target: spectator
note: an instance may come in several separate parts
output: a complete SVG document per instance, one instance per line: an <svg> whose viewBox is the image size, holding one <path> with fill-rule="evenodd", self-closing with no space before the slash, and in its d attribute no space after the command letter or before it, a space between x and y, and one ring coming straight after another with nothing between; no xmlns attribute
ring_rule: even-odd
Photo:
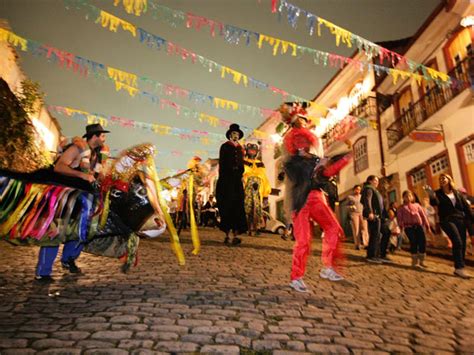
<svg viewBox="0 0 474 355"><path fill-rule="evenodd" d="M208 200L204 206L203 205L201 216L202 214L202 226L208 227L206 226L216 227L217 225L217 213L216 202L213 195L211 193Z"/></svg>
<svg viewBox="0 0 474 355"><path fill-rule="evenodd" d="M354 239L355 249L359 250L361 246L368 247L367 221L363 218L362 214L363 210L363 206L361 202L361 190L362 190L360 185L355 185L353 188L353 194L348 197L348 207L350 218L352 230L352 234Z"/></svg>
<svg viewBox="0 0 474 355"><path fill-rule="evenodd" d="M425 227L426 231L431 234L429 222L425 214L423 209L419 204L415 202L414 196L411 191L406 190L403 194L403 205L397 210L397 219L400 227L405 233L409 239L410 243L410 251L412 259L412 267L417 267L418 265L422 267L427 267L424 263L426 252L426 239L423 227Z"/></svg>
<svg viewBox="0 0 474 355"><path fill-rule="evenodd" d="M172 220L175 225L177 222L176 217L177 219L177 209L178 207L177 200L173 198L170 202L169 207L169 213Z"/></svg>
<svg viewBox="0 0 474 355"><path fill-rule="evenodd" d="M386 258L386 249L387 243L381 243L381 227L384 222L386 214L384 206L383 197L377 189L380 180L374 175L369 175L363 188L361 200L363 205L363 216L368 222L369 244L367 250L367 261L373 263L389 262L390 260ZM385 248L380 246L385 244ZM390 234L386 236L389 238Z"/></svg>
<svg viewBox="0 0 474 355"><path fill-rule="evenodd" d="M390 234L389 249L392 254L396 249L399 250L401 249L402 241L402 236L400 228L397 219L396 215L393 209L389 209L388 213L389 219L388 227L390 231Z"/></svg>
<svg viewBox="0 0 474 355"><path fill-rule="evenodd" d="M473 233L471 226L474 219L472 212L468 203L462 194L456 190L452 177L447 174L441 174L439 178L440 188L434 192L430 187L425 187L430 196L430 203L438 208L438 215L440 222L441 229L448 235L452 243L452 249L455 269L454 274L462 278L471 278L465 270L466 235L468 230L471 237Z"/></svg>

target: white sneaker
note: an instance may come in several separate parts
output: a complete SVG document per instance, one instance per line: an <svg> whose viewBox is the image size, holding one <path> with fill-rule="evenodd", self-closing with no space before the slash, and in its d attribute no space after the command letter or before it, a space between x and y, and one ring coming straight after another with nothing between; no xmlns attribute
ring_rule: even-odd
<svg viewBox="0 0 474 355"><path fill-rule="evenodd" d="M328 267L330 268L325 268L321 269L320 276L321 278L328 279L331 281L340 281L344 279L341 275L336 272L332 267Z"/></svg>
<svg viewBox="0 0 474 355"><path fill-rule="evenodd" d="M464 268L460 268L462 269L455 269L454 274L460 277L465 279L469 279L471 276L466 272Z"/></svg>
<svg viewBox="0 0 474 355"><path fill-rule="evenodd" d="M299 292L308 292L308 289L304 282L302 278L298 279L292 280L290 284L289 285L290 287Z"/></svg>

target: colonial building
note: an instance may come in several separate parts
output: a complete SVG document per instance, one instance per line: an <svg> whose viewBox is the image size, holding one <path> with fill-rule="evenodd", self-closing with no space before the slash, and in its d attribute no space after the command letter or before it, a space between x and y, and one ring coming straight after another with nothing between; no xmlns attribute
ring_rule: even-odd
<svg viewBox="0 0 474 355"><path fill-rule="evenodd" d="M453 176L458 186L464 186L470 194L474 194L474 158L473 61L472 44L474 36L472 24L466 28L460 24L463 19L474 12L474 5L468 0L458 0L441 3L412 38L382 43L381 45L414 61L449 74L454 84L442 86L432 81L420 81L398 78L395 84L392 76L380 75L375 71L361 71L357 65L348 65L341 69L313 100L316 104L310 114L314 117L321 117L321 106L330 108L317 123L316 133L323 139L326 155L332 155L348 150L345 140L351 140L354 159L339 175L339 190L341 201L351 192L354 185L363 183L369 174L382 177L381 189L388 201L400 201L402 191L409 188L416 192L420 199L424 196L423 186L427 184L437 189L439 173L448 172ZM262 155L271 181L280 192L270 197L270 212L278 218L283 218L283 183L277 179L281 168L277 142L275 147L265 146ZM270 117L258 129L274 136L278 118ZM355 53L351 59L357 61L367 60L364 53ZM340 208L340 217L345 225L344 209Z"/></svg>

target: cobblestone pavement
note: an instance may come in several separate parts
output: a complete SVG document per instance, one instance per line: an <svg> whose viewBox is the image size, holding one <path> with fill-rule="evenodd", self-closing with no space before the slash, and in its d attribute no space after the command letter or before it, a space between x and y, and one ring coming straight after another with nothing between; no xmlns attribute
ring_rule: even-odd
<svg viewBox="0 0 474 355"><path fill-rule="evenodd" d="M364 262L364 251L353 251L351 244L346 245L347 258L346 281L335 283L318 278L321 244L315 240L314 254L310 257L306 280L312 292L305 294L297 293L288 287L292 243L270 234L245 238L242 246L228 247L222 243L223 238L217 231L206 229L200 231L203 246L200 256L192 256L189 234L183 233L182 243L187 255L187 265L179 268L167 239L143 240L140 246L140 265L126 275L119 273L119 260L82 254L78 263L86 274L78 276L63 273L57 262L55 272L56 282L49 286L34 284L33 276L38 248L14 247L0 241L0 354L46 353L89 354L135 354L188 352L223 353L289 353L293 352L322 353L472 353L474 349L474 281L453 277L452 262L428 257L429 270L417 271L410 268L409 256L403 252L393 257L394 264L375 265Z"/></svg>

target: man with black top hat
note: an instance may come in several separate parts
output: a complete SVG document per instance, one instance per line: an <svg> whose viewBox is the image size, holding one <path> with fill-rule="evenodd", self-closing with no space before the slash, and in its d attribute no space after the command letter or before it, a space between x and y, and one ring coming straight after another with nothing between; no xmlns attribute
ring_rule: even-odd
<svg viewBox="0 0 474 355"><path fill-rule="evenodd" d="M91 124L86 126L86 132L83 136L84 140L78 138L73 140L72 144L66 148L64 152L55 163L54 171L61 174L82 179L90 183L95 183L97 177L100 172L103 156L101 149L105 147L105 134L110 132L103 129L100 124ZM53 281L51 276L53 264L58 253L59 246L53 247L41 247L36 271L35 279L40 282L49 282ZM72 273L80 273L81 271L75 263L83 248L83 244L73 241L69 241L64 244L61 260L62 267Z"/></svg>
<svg viewBox="0 0 474 355"><path fill-rule="evenodd" d="M243 159L244 155L243 147L238 143L244 134L238 124L231 124L226 134L228 141L221 145L219 156L219 177L217 182L216 191L217 204L221 218L220 228L226 235L224 241L227 245L230 241L234 246L240 244L242 240L236 236L247 231L247 224L244 206L244 192L242 180L244 169ZM231 242L229 237L231 230L233 233L233 238Z"/></svg>

